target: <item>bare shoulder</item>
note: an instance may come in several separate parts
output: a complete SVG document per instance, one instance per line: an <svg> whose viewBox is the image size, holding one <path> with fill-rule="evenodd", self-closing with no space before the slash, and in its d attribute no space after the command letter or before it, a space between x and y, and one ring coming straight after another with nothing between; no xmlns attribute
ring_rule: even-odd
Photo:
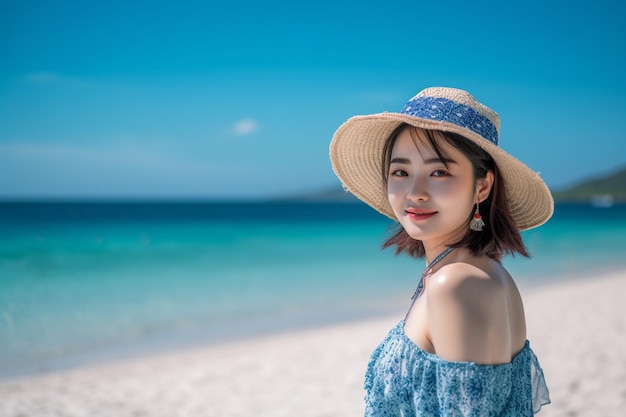
<svg viewBox="0 0 626 417"><path fill-rule="evenodd" d="M431 341L436 353L445 359L457 361L469 361L479 363L505 363L510 350L510 331L508 327L508 316L506 280L496 266L484 261L479 262L454 262L443 267L427 279L426 291L428 319L428 329Z"/></svg>
<svg viewBox="0 0 626 417"><path fill-rule="evenodd" d="M489 264L487 268L482 265L477 265L472 263L460 262L455 262L445 266L428 278L428 284L426 288L431 299L448 298L457 302L466 303L474 303L481 300L481 306L499 292L504 294L505 286L501 276L493 271L494 267Z"/></svg>

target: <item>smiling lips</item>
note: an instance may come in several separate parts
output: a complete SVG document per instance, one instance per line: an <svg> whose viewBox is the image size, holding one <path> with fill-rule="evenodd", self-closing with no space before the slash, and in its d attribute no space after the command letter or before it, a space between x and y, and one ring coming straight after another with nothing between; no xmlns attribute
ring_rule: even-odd
<svg viewBox="0 0 626 417"><path fill-rule="evenodd" d="M437 214L437 211L428 210L424 209L409 208L405 210L405 211L408 217L413 220L425 220L430 218L436 214Z"/></svg>

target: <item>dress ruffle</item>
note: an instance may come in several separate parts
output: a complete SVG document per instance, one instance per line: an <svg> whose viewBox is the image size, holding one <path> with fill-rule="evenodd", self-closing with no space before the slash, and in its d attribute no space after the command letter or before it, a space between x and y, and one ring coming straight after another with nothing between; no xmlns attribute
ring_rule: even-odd
<svg viewBox="0 0 626 417"><path fill-rule="evenodd" d="M510 363L497 365L480 365L469 362L452 362L422 350L404 334L404 321L400 321L373 353L365 375L366 403L365 417L465 416L532 416L544 405L550 403L549 394L541 367L527 340L523 348Z"/></svg>

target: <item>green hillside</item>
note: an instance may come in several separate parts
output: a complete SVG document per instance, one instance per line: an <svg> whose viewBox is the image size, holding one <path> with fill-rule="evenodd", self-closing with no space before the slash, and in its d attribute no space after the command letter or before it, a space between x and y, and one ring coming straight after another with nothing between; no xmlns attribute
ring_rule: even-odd
<svg viewBox="0 0 626 417"><path fill-rule="evenodd" d="M623 168L607 176L586 180L566 189L553 192L555 200L560 201L582 201L587 202L604 196L616 202L626 202L626 168Z"/></svg>

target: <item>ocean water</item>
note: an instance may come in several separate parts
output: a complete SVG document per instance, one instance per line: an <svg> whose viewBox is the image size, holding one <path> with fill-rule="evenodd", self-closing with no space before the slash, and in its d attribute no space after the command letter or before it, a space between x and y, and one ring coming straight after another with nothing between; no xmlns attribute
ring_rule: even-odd
<svg viewBox="0 0 626 417"><path fill-rule="evenodd" d="M404 311L424 266L423 261L394 256L391 250L379 250L393 223L362 204L278 203L91 203L0 203L0 380L114 358L278 331ZM522 234L533 258L505 258L504 263L523 287L564 279L591 279L605 271L626 267L626 204L599 209L588 205L558 204L553 218L545 226Z"/></svg>

